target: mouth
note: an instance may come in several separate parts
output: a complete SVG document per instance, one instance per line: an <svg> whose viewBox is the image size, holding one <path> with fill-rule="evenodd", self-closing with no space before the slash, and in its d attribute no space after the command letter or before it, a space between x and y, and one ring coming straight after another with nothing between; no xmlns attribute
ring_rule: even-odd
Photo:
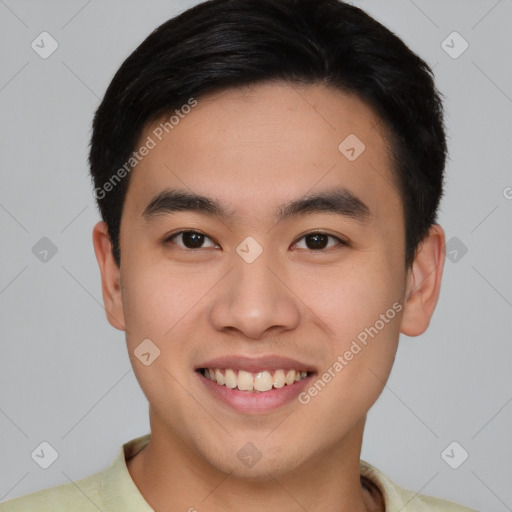
<svg viewBox="0 0 512 512"><path fill-rule="evenodd" d="M223 368L201 368L197 370L204 377L214 382L220 386L241 391L264 393L272 389L279 389L285 386L290 386L309 377L313 373L302 370L287 370L283 369L271 370L265 370L257 372L251 372L239 369Z"/></svg>
<svg viewBox="0 0 512 512"><path fill-rule="evenodd" d="M214 399L216 403L243 414L257 414L266 413L289 404L299 395L312 380L317 373L316 368L310 366L288 358L270 356L253 359L241 356L219 358L206 362L195 368L197 374L207 394Z"/></svg>

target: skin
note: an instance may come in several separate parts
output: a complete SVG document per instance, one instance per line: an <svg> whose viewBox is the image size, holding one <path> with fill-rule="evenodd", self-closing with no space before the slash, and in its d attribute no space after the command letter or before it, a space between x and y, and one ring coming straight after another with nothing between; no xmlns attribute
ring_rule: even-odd
<svg viewBox="0 0 512 512"><path fill-rule="evenodd" d="M133 169L121 221L121 268L116 267L106 225L100 221L93 229L93 241L102 279L103 298L108 319L115 328L124 330L134 372L149 402L152 439L149 445L127 463L132 479L154 510L258 511L265 510L324 512L383 510L382 503L360 487L359 464L366 413L381 393L392 368L400 333L415 337L427 329L439 295L444 259L445 231L435 224L419 248L412 268L405 269L405 224L401 199L394 183L386 134L376 114L360 98L320 85L266 84L222 91L199 98L197 106ZM322 375L350 346L357 334L373 324L397 301L404 307L306 406L296 400L268 413L241 414L208 395L194 370L195 365L217 356L278 354L314 364ZM367 223L328 213L313 213L290 218L277 224L272 214L278 205L304 195L341 186L347 188L368 206L372 215ZM141 212L158 192L168 187L178 187L215 198L237 215L229 222L186 211L161 215L147 222ZM367 147L355 161L349 161L338 149L340 142L353 132ZM202 249L186 249L180 236L164 243L166 237L181 230L197 230L207 236ZM134 356L135 348L147 337L158 346L162 354L147 367ZM347 247L330 238L328 247L313 252L303 236L321 230L350 242ZM249 235L263 247L263 253L249 265L234 250ZM263 455L251 469L241 464L236 453L251 441ZM155 125L147 126L140 140L150 135Z"/></svg>

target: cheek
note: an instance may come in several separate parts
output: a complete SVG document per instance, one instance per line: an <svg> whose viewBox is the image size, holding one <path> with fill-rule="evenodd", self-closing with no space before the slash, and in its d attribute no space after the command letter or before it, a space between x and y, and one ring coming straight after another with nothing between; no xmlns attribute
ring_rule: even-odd
<svg viewBox="0 0 512 512"><path fill-rule="evenodd" d="M371 302L371 295L362 294L358 297L366 300L361 306L349 300L337 303L345 309L328 311L332 318L324 320L336 335L331 341L325 366L310 387L299 397L311 416L324 418L325 427L334 435L343 429L349 429L355 421L368 411L380 395L392 369L398 344L401 304L397 301L393 302L384 300L381 296L379 301Z"/></svg>
<svg viewBox="0 0 512 512"><path fill-rule="evenodd" d="M387 262L385 258L380 258L375 254L369 254L366 258L360 258L355 265L346 265L322 271L313 268L310 272L302 272L293 287L297 294L322 322L328 336L333 337L340 344L339 348L343 348L344 344L358 335L361 331L373 325L392 307L394 303L401 300L400 293L404 277L397 268ZM396 317L396 307L390 311L388 317Z"/></svg>
<svg viewBox="0 0 512 512"><path fill-rule="evenodd" d="M357 264L340 268L337 272L329 271L324 274L316 272L302 277L299 292L307 305L321 321L321 325L330 342L322 347L326 354L325 371L330 373L321 381L329 381L328 387L334 395L325 392L324 399L328 401L341 399L357 408L363 404L370 406L380 393L392 367L398 344L400 322L402 308L400 290L404 276L396 265L382 253L373 252L358 260Z"/></svg>
<svg viewBox="0 0 512 512"><path fill-rule="evenodd" d="M170 272L160 265L147 266L137 265L126 265L124 272L123 305L126 321L126 341L131 363L140 386L148 400L156 410L165 411L169 406L169 397L178 402L186 402L180 382L185 382L191 369L182 364L190 348L187 343L187 335L193 328L193 313L204 293L204 287L198 278L193 278L181 272ZM146 352L151 355L145 357Z"/></svg>
<svg viewBox="0 0 512 512"><path fill-rule="evenodd" d="M129 336L154 337L162 341L171 336L172 330L179 326L182 321L200 300L204 293L205 283L196 275L192 275L188 272L174 269L171 273L168 265L136 265L127 265L123 272L124 285L123 290L123 305Z"/></svg>
<svg viewBox="0 0 512 512"><path fill-rule="evenodd" d="M164 395L167 389L172 395L180 392L175 379L182 382L189 378L191 369L184 363L189 360L191 347L190 342L191 334L197 331L204 314L205 296L214 286L219 277L214 271L210 272L190 266L178 268L165 261L142 264L134 259L123 268L123 305L126 322L126 341L133 368L144 392L153 395L153 401ZM149 340L158 348L154 351L159 355L150 366L144 366L136 357L141 351L140 347L144 340Z"/></svg>

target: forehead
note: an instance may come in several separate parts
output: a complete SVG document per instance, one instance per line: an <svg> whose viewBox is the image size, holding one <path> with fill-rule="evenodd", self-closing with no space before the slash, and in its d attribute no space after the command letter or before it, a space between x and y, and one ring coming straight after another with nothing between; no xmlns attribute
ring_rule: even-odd
<svg viewBox="0 0 512 512"><path fill-rule="evenodd" d="M177 112L172 124L168 122L172 113L147 126L140 137L138 147L151 138L155 145L132 172L125 206L141 215L150 199L163 189L171 187L187 188L197 194L214 196L239 214L265 215L278 204L319 188L343 186L378 210L380 202L399 199L392 171L393 164L388 142L381 120L367 104L354 95L321 85L278 84L274 83L228 89L197 98L197 105Z"/></svg>

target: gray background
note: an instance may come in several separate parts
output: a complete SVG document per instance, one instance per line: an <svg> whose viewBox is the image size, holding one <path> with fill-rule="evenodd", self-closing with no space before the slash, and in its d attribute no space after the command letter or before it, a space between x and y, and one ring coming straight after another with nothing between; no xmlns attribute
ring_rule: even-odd
<svg viewBox="0 0 512 512"><path fill-rule="evenodd" d="M0 501L87 476L109 465L122 442L149 431L146 401L133 375L122 334L107 323L103 309L99 274L91 240L92 227L99 217L92 194L86 161L93 113L119 65L154 28L196 1L54 1L0 0L0 55L1 162L0 216L1 242L0 290L1 340L0 375ZM400 485L421 493L442 497L483 510L512 511L512 350L511 221L512 205L511 144L512 126L512 0L458 1L354 1L401 37L434 68L438 86L445 96L451 160L447 168L447 188L439 219L446 231L452 261L447 259L440 302L428 332L419 338L402 337L394 369L385 390L369 414L362 455ZM48 469L39 468L30 455L42 441L48 441L60 455ZM60 46L48 59L42 59L30 46L42 31L48 31ZM470 454L468 460L453 470L440 455L455 440ZM44 263L31 250L43 236L50 239L58 251ZM462 40L448 37L450 56L441 45L454 30L470 45L457 59L452 56L462 48ZM461 457L461 448L453 450L452 463Z"/></svg>

